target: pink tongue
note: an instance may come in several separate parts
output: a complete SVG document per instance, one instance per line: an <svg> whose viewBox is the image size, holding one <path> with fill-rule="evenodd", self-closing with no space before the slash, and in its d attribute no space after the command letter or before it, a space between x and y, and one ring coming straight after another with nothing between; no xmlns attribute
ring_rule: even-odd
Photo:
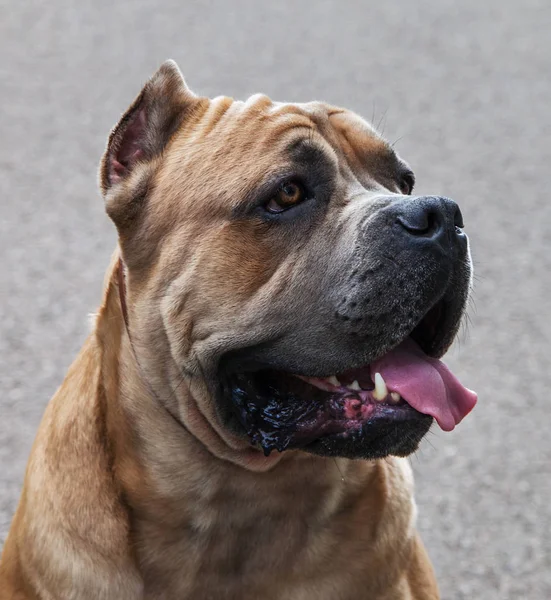
<svg viewBox="0 0 551 600"><path fill-rule="evenodd" d="M413 340L407 339L397 347L370 365L372 379L378 371L385 381L389 391L397 391L407 403L419 412L434 417L443 431L451 431L473 408L477 400L476 393L464 387L441 360L428 357Z"/></svg>

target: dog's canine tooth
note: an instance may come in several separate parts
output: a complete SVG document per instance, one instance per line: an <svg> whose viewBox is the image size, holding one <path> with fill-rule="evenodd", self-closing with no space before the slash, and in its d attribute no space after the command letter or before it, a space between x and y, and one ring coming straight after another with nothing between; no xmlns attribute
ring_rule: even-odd
<svg viewBox="0 0 551 600"><path fill-rule="evenodd" d="M391 401L396 404L401 400L401 396L399 393L395 392L391 392L390 395Z"/></svg>
<svg viewBox="0 0 551 600"><path fill-rule="evenodd" d="M375 388L373 392L373 396L375 400L379 401L383 401L387 396L389 392L385 382L381 374L380 373L376 373L374 378Z"/></svg>
<svg viewBox="0 0 551 600"><path fill-rule="evenodd" d="M347 386L348 388L353 390L358 391L362 389L359 384L357 380L354 380L352 383Z"/></svg>
<svg viewBox="0 0 551 600"><path fill-rule="evenodd" d="M334 375L325 379L332 385L336 387L340 387L341 385L341 384L336 376L334 376Z"/></svg>

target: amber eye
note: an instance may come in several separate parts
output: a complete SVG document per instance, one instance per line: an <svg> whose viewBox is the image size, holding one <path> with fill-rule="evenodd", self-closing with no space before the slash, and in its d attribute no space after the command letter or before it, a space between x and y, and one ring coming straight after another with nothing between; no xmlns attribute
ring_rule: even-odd
<svg viewBox="0 0 551 600"><path fill-rule="evenodd" d="M414 187L415 181L415 175L411 172L406 172L402 177L400 187L402 192L407 195L411 195Z"/></svg>
<svg viewBox="0 0 551 600"><path fill-rule="evenodd" d="M293 181L288 181L280 186L277 192L269 201L266 205L266 210L272 213L280 213L293 207L302 202L306 199L306 193L304 187L299 182Z"/></svg>

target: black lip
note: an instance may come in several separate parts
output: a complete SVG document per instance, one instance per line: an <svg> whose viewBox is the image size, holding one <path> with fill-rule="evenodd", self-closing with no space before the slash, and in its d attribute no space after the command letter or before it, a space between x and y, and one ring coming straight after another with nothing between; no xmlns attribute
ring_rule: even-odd
<svg viewBox="0 0 551 600"><path fill-rule="evenodd" d="M363 429L347 436L337 435L321 437L302 448L307 452L326 457L340 457L352 459L364 459L373 460L383 458L389 455L400 456L407 456L416 451L422 439L429 429L433 421L432 417L420 413L409 407L410 411L405 411L396 419L396 414L379 417L374 423L367 422Z"/></svg>
<svg viewBox="0 0 551 600"><path fill-rule="evenodd" d="M318 454L326 452L336 456L341 448L347 457L370 458L396 453L404 455L413 451L432 422L432 417L419 413L405 402L397 405L370 403L370 414L364 421L361 415L349 418L342 412L345 400L354 394L325 391L292 376L274 371L267 371L259 373L237 374L228 378L224 394L231 397L230 403L234 414L233 430L247 435L253 445L260 446L268 456L273 450L299 449Z"/></svg>

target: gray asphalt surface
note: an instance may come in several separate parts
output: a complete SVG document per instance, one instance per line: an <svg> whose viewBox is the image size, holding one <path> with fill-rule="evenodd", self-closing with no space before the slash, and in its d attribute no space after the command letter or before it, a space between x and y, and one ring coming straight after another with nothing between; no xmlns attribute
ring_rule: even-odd
<svg viewBox="0 0 551 600"><path fill-rule="evenodd" d="M417 172L418 192L447 194L460 202L471 239L477 277L470 324L447 360L462 380L481 394L478 408L456 431L448 435L435 430L412 461L416 475L420 528L434 562L444 599L551 599L551 435L549 431L551 372L551 204L549 200L551 140L551 3L547 0L436 0L372 2L349 1L170 1L18 2L3 0L0 27L0 547L4 539L19 495L26 461L42 412L88 332L87 316L100 301L102 277L115 243L115 232L105 214L96 186L96 168L109 130L149 76L165 58L175 58L192 88L203 94L245 97L260 90L279 100L323 99L355 110L378 123Z"/></svg>

